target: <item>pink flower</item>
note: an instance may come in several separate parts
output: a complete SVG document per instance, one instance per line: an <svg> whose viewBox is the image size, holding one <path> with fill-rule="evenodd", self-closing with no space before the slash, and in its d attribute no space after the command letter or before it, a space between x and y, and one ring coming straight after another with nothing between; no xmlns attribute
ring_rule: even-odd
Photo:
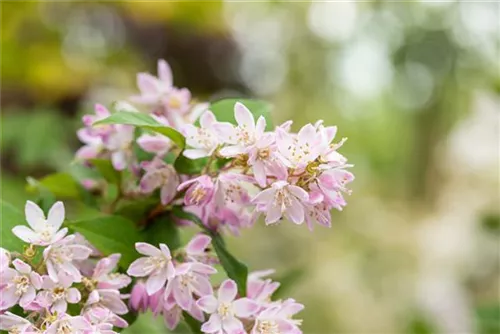
<svg viewBox="0 0 500 334"><path fill-rule="evenodd" d="M0 272L9 267L11 257L9 252L3 248L0 247Z"/></svg>
<svg viewBox="0 0 500 334"><path fill-rule="evenodd" d="M220 155L228 157L233 157L238 155L247 153L248 148L254 145L258 139L262 137L264 133L266 125L266 121L264 117L260 116L256 124L252 113L241 102L236 102L234 108L234 115L238 126L235 126L229 123L218 123L214 126L219 136L223 142L230 145L225 147L220 150Z"/></svg>
<svg viewBox="0 0 500 334"><path fill-rule="evenodd" d="M90 294L86 302L86 307L103 307L107 309L116 314L125 314L129 311L126 304L123 301L119 291L115 289L94 289Z"/></svg>
<svg viewBox="0 0 500 334"><path fill-rule="evenodd" d="M46 264L48 274L53 281L58 282L58 273L61 271L71 277L74 282L80 282L82 277L80 272L74 262L75 260L79 261L87 259L93 251L90 248L79 244L74 244L75 235L70 235L46 248L43 253L44 260Z"/></svg>
<svg viewBox="0 0 500 334"><path fill-rule="evenodd" d="M102 120L110 116L111 114L108 109L104 106L100 104L95 104L94 109L95 114L93 115L88 114L83 116L82 121L85 126L92 129L93 133L96 134L103 134L107 132L111 127L112 126L107 125L103 125L98 127L92 128L92 127L95 122Z"/></svg>
<svg viewBox="0 0 500 334"><path fill-rule="evenodd" d="M134 261L130 266L127 271L130 276L141 277L149 276L146 282L146 289L148 294L152 295L163 287L168 279L171 279L175 274L175 270L169 248L164 243L160 244L160 249L146 243L138 242L135 246L136 250L141 254L147 255L146 257L142 257Z"/></svg>
<svg viewBox="0 0 500 334"><path fill-rule="evenodd" d="M84 334L113 334L118 332L113 331L113 321L116 316L108 309L100 307L94 307L85 312L84 317L91 325L91 330L90 330Z"/></svg>
<svg viewBox="0 0 500 334"><path fill-rule="evenodd" d="M146 290L146 286L143 280L138 280L132 288L131 294L129 300L129 305L131 309L137 312L145 312L149 306L149 296Z"/></svg>
<svg viewBox="0 0 500 334"><path fill-rule="evenodd" d="M175 276L168 281L165 291L165 298L172 294L175 301L183 310L190 310L194 301L193 294L201 297L213 293L212 286L207 276L217 272L216 269L208 265L196 262L181 263L176 268Z"/></svg>
<svg viewBox="0 0 500 334"><path fill-rule="evenodd" d="M64 274L60 273L59 275L58 282L54 282L49 276L44 276L42 280L42 290L37 297L37 303L44 308L50 308L50 312L64 313L66 312L68 303L75 304L81 300L81 295L78 289L71 287L72 283L71 278Z"/></svg>
<svg viewBox="0 0 500 334"><path fill-rule="evenodd" d="M267 334L272 333L295 334L300 334L302 333L298 326L301 324L301 320L293 320L292 316L301 311L305 307L301 304L297 303L292 299L288 299L282 302L276 302L266 309L260 312L257 316L251 334Z"/></svg>
<svg viewBox="0 0 500 334"><path fill-rule="evenodd" d="M139 73L137 76L137 84L141 94L137 96L132 96L131 99L134 102L151 106L156 106L161 103L166 96L170 93L173 88L173 81L171 69L165 60L158 60L158 78L148 73Z"/></svg>
<svg viewBox="0 0 500 334"><path fill-rule="evenodd" d="M208 295L201 298L197 301L198 308L211 315L209 320L202 325L201 330L206 333L221 333L234 334L244 332L243 324L239 318L248 318L254 315L259 310L259 305L250 299L246 298L235 299L237 294L237 287L235 281L227 279L223 282L219 288L217 299L212 295Z"/></svg>
<svg viewBox="0 0 500 334"><path fill-rule="evenodd" d="M193 237L186 246L185 249L187 256L189 260L194 261L205 262L207 259L207 249L210 244L212 239L208 235L202 234L198 234Z"/></svg>
<svg viewBox="0 0 500 334"><path fill-rule="evenodd" d="M42 280L39 274L32 270L30 266L24 262L16 258L12 263L16 269L4 268L0 273L0 283L1 281L0 293L1 297L0 302L0 310L5 310L15 305L19 302L20 307L24 307L31 303L36 298L36 290L41 289Z"/></svg>
<svg viewBox="0 0 500 334"><path fill-rule="evenodd" d="M277 137L276 138L278 149L282 162L288 167L298 169L305 168L309 163L314 161L319 156L321 145L323 139L321 135L312 124L307 124L296 134L291 134L280 128L276 130Z"/></svg>
<svg viewBox="0 0 500 334"><path fill-rule="evenodd" d="M10 312L5 312L4 314L0 314L0 330L6 331L9 333L20 333L22 334L35 333L37 332L31 322L24 318L14 314Z"/></svg>
<svg viewBox="0 0 500 334"><path fill-rule="evenodd" d="M85 145L79 148L75 154L76 160L83 160L83 161L96 158L102 153L105 148L102 138L100 135L93 132L88 128L84 128L77 131L77 136L81 142L85 144Z"/></svg>
<svg viewBox="0 0 500 334"><path fill-rule="evenodd" d="M98 261L95 267L94 271L92 275L92 280L96 282L98 289L121 289L127 286L131 283L132 279L128 276L124 274L116 273L112 273L116 268L121 257L121 254L113 254Z"/></svg>
<svg viewBox="0 0 500 334"><path fill-rule="evenodd" d="M254 179L250 176L234 173L228 172L230 173L221 173L217 179L216 184L216 191L215 196L216 204L222 207L227 205L227 203L246 204L250 203L250 198L248 194L248 190L244 186L245 183L250 184L254 183Z"/></svg>
<svg viewBox="0 0 500 334"><path fill-rule="evenodd" d="M271 297L274 292L279 288L280 284L279 282L274 282L270 279L262 279L265 277L274 273L275 271L272 269L268 270L258 271L253 272L248 275L247 284L247 296L261 305L266 305L270 303Z"/></svg>
<svg viewBox="0 0 500 334"><path fill-rule="evenodd" d="M161 188L160 196L162 204L168 204L173 199L177 192L177 187L179 184L179 177L174 168L170 165L166 163L158 157L156 157L150 162L143 162L142 165L146 172L140 182L140 188L143 193L152 193L156 188Z"/></svg>
<svg viewBox="0 0 500 334"><path fill-rule="evenodd" d="M71 316L67 314L58 314L58 319L51 324L43 334L57 334L62 333L83 334L87 331L91 330L91 326L89 322L82 316Z"/></svg>
<svg viewBox="0 0 500 334"><path fill-rule="evenodd" d="M187 188L188 188L185 195L184 200L185 205L195 205L199 206L208 203L212 199L214 192L214 184L211 178L207 175L202 175L198 177L184 182L178 186L177 191L182 191Z"/></svg>
<svg viewBox="0 0 500 334"><path fill-rule="evenodd" d="M65 212L63 202L56 202L49 211L47 219L45 215L38 205L30 201L27 201L25 207L25 213L26 219L31 229L23 225L16 226L11 230L17 237L26 242L36 245L47 246L61 240L67 233L68 229L66 228L59 230L65 218Z"/></svg>
<svg viewBox="0 0 500 334"><path fill-rule="evenodd" d="M170 92L166 98L164 98L163 102L168 114L185 114L190 108L191 96L191 92L186 88L176 89L178 88L173 88Z"/></svg>
<svg viewBox="0 0 500 334"><path fill-rule="evenodd" d="M214 114L210 111L205 111L200 118L200 128L190 124L186 124L183 128L183 131L186 137L186 144L194 148L184 150L183 155L191 159L196 159L204 157L211 156L220 143L219 139L214 127L217 123Z"/></svg>
<svg viewBox="0 0 500 334"><path fill-rule="evenodd" d="M177 326L182 318L182 313L183 309L177 305L173 294L170 294L164 298L160 298L158 303L154 311L154 315L162 313L166 327L171 330L174 330ZM202 323L205 319L203 312L195 303L191 303L191 308L185 311Z"/></svg>
<svg viewBox="0 0 500 334"><path fill-rule="evenodd" d="M122 125L118 124L113 126L114 127L112 132L105 136L103 140L105 148L110 151L112 164L115 169L120 171L125 169L131 162L131 146L133 142L134 138L134 134L135 128L129 125Z"/></svg>
<svg viewBox="0 0 500 334"><path fill-rule="evenodd" d="M252 171L257 182L262 187L266 187L267 183L267 175L274 175L281 179L285 177L287 172L277 153L275 142L275 135L272 133L266 133L256 141L254 145L248 150L248 165L252 166Z"/></svg>
<svg viewBox="0 0 500 334"><path fill-rule="evenodd" d="M258 194L252 199L252 203L257 204L257 211L266 211L266 224L271 224L276 222L284 216L295 224L301 224L304 220L304 203L308 201L309 197L308 193L306 191L299 187L292 185L285 181L275 181L270 188L264 190Z"/></svg>

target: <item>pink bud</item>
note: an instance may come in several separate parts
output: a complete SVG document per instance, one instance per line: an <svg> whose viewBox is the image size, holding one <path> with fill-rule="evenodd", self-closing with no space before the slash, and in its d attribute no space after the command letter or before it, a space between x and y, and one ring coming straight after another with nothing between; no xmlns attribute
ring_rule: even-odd
<svg viewBox="0 0 500 334"><path fill-rule="evenodd" d="M129 305L132 310L140 312L144 312L147 310L149 303L149 299L148 295L146 291L146 287L143 281L139 280L133 287L131 293L129 301Z"/></svg>

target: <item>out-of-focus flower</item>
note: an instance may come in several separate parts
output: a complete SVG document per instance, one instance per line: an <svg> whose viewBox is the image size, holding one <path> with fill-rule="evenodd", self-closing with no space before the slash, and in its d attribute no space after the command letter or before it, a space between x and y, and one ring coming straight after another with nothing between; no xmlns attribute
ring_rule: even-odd
<svg viewBox="0 0 500 334"><path fill-rule="evenodd" d="M146 286L143 280L138 280L132 288L131 293L129 300L129 305L132 310L139 312L144 312L148 309L149 305L149 296L146 290Z"/></svg>
<svg viewBox="0 0 500 334"><path fill-rule="evenodd" d="M196 159L212 155L220 143L219 138L214 127L217 122L214 114L210 111L205 111L200 118L200 126L199 128L193 125L188 124L183 127L183 131L186 137L186 144L193 148L184 150L183 155L191 159Z"/></svg>
<svg viewBox="0 0 500 334"><path fill-rule="evenodd" d="M0 330L6 331L9 333L36 333L38 332L30 321L24 318L14 314L10 312L6 312L0 315Z"/></svg>
<svg viewBox="0 0 500 334"><path fill-rule="evenodd" d="M148 73L139 73L137 76L137 85L141 94L139 95L130 97L131 101L142 104L154 107L164 103L164 100L173 89L173 80L171 68L165 60L158 60L158 78Z"/></svg>
<svg viewBox="0 0 500 334"><path fill-rule="evenodd" d="M62 333L83 334L87 331L90 331L92 328L89 322L82 316L72 316L63 313L57 315L57 319L49 325L44 334L58 334Z"/></svg>
<svg viewBox="0 0 500 334"><path fill-rule="evenodd" d="M302 333L298 326L301 324L301 320L296 320L292 319L293 316L304 308L302 304L297 303L292 299L288 299L282 302L276 302L258 314L255 321L255 324L252 330L251 334L265 334L272 333L295 334Z"/></svg>
<svg viewBox="0 0 500 334"><path fill-rule="evenodd" d="M35 245L46 246L54 243L62 239L67 233L68 229L66 228L59 230L65 218L65 212L63 202L56 202L49 211L47 218L39 206L31 201L27 201L25 207L25 213L26 219L31 229L26 226L22 225L15 226L12 231L17 237L26 242Z"/></svg>
<svg viewBox="0 0 500 334"><path fill-rule="evenodd" d="M156 189L161 187L160 196L162 204L168 204L174 197L177 191L177 188L179 184L179 177L174 168L170 165L166 163L158 157L155 157L151 162L143 162L141 165L146 171L140 182L140 190L145 193L150 193Z"/></svg>

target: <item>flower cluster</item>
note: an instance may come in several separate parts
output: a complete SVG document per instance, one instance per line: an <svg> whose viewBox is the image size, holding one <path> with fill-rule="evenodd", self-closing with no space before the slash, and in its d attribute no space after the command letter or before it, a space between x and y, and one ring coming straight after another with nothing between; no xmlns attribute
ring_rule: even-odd
<svg viewBox="0 0 500 334"><path fill-rule="evenodd" d="M133 237L130 242L117 248L128 262L120 261L122 256L96 233L72 234L64 227L65 207L57 201L47 213L30 200L26 203L25 214L28 225L15 226L11 232L26 244L23 254L2 249L0 263L0 329L15 333L51 333L112 334L129 325L121 316L130 312L134 315L148 311L163 317L166 327L174 330L182 319L197 327L196 331L221 334L300 334L301 321L293 318L304 306L290 298L282 300L274 296L280 284L266 277L274 271L254 272L247 276L247 269L226 250L222 237L227 231L237 236L243 228L251 227L262 214L268 226L286 219L297 225L305 223L311 231L314 225L331 226L331 209L342 210L346 203L343 195L351 191L345 186L355 178L347 169L351 166L338 151L345 141L333 142L338 128L323 125L322 121L305 125L296 133L291 131L292 122L288 121L273 129L265 117L247 107L252 104L232 101L223 118L216 104L195 102L188 89L174 87L170 66L161 59L158 63L158 77L141 72L136 79L140 94L131 97L128 102L118 102L112 111L99 104L95 106L95 113L83 117L84 127L76 133L84 145L76 153L76 158L90 174L89 178L80 178L78 201L88 201L115 223L129 222ZM169 239L157 246L144 242L135 242L135 249L142 256L134 261L133 243L138 240L150 240L144 236L154 223L160 229L166 226L177 231L186 226L197 225L204 233L197 234L183 247ZM212 276L223 268L229 278L217 283ZM137 212L122 210L128 204ZM233 118L233 123L219 121ZM167 219L160 225L156 219Z"/></svg>
<svg viewBox="0 0 500 334"><path fill-rule="evenodd" d="M21 254L0 248L0 329L13 333L82 333L86 334L95 333L112 334L114 327L123 328L128 326L126 321L119 316L128 313L128 308L123 299L128 297L119 291L128 286L132 280L129 276L115 272L121 254L115 254L105 257L89 246L83 236L78 234L68 234L68 228L61 228L65 217L65 209L63 203L57 202L52 206L46 217L43 211L35 203L28 201L25 207L25 216L29 227L24 225L15 226L12 231L18 238L29 244ZM17 305L29 316L22 317L9 311Z"/></svg>
<svg viewBox="0 0 500 334"><path fill-rule="evenodd" d="M131 101L145 106L145 110L140 111L124 102L119 103L127 110L146 113L163 125L173 127L185 135L187 146L181 153L185 158L198 162L202 157L207 160L205 167L199 173L187 174L177 170L172 163L167 162L169 156L179 151L169 138L160 134L144 133L133 137L133 126L120 124L92 126L96 121L110 115L108 110L99 104L95 107L95 115L86 115L83 120L86 127L78 131L80 139L86 144L77 154L77 158L89 161L97 157L110 158L117 171L128 167L136 176L127 187L147 196L160 189L161 204L183 204L186 210L198 215L207 227L216 230L226 229L237 234L241 228L251 226L260 214L264 214L266 224L274 224L284 218L296 224L306 223L310 230L316 223L325 226L331 226L330 210L342 210L346 203L343 193L351 193L345 186L355 178L347 169L349 165L346 158L337 151L346 140L334 143L337 127L323 125L322 121L303 126L297 134L290 131L291 120L270 131L266 130L271 126L262 115L257 118L242 102L234 103L234 124L217 120L208 103L193 103L189 89L173 87L171 70L164 60L158 62L158 77L141 72L136 80L141 94L131 97ZM140 161L133 151L134 143L152 155L150 160Z"/></svg>

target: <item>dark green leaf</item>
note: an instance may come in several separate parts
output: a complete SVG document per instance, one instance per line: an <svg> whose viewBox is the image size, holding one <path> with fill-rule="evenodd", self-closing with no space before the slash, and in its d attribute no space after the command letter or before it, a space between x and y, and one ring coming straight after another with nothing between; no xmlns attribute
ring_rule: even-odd
<svg viewBox="0 0 500 334"><path fill-rule="evenodd" d="M120 261L123 267L126 267L139 256L135 250L135 243L141 240L141 235L133 222L120 216L105 216L68 223L66 225L73 230L80 233L101 252L105 255L109 255L113 253L121 253L122 257Z"/></svg>
<svg viewBox="0 0 500 334"><path fill-rule="evenodd" d="M147 198L145 199L137 199L125 201L121 202L116 211L115 214L126 218L137 223L138 223L146 219L151 211L157 206L159 202L158 199L152 198Z"/></svg>
<svg viewBox="0 0 500 334"><path fill-rule="evenodd" d="M254 116L256 122L258 117L262 115L266 120L266 130L270 131L273 129L273 125L271 117L271 105L268 103L263 101L250 99L230 98L228 99L224 99L211 103L209 108L215 115L217 120L221 122L229 122L233 124L237 124L234 115L234 106L237 101L245 105L251 112Z"/></svg>
<svg viewBox="0 0 500 334"><path fill-rule="evenodd" d="M172 220L169 214L163 214L156 217L149 222L147 226L142 232L144 236L143 239L147 242L156 246L161 243L167 244L170 250L174 250L180 247L181 245L179 230L175 223Z"/></svg>
<svg viewBox="0 0 500 334"><path fill-rule="evenodd" d="M174 167L178 173L183 174L189 175L200 174L207 163L209 159L207 158L194 159L190 159L186 157L181 153L175 161Z"/></svg>
<svg viewBox="0 0 500 334"><path fill-rule="evenodd" d="M246 288L247 282L248 270L247 266L240 262L235 257L230 254L224 245L218 238L212 238L212 244L222 266L226 272L229 278L233 279L237 284L238 288L238 292L240 296L246 296Z"/></svg>
<svg viewBox="0 0 500 334"><path fill-rule="evenodd" d="M184 320L188 326L191 330L192 333L197 334L202 333L201 330L201 323L190 315L190 314L185 311L183 311L183 316Z"/></svg>
<svg viewBox="0 0 500 334"><path fill-rule="evenodd" d="M28 185L28 189L30 188L34 189L37 193L36 199L34 201L44 212L46 215L52 206L56 201L56 197L46 186L42 185L39 181L33 178L29 177L27 179Z"/></svg>
<svg viewBox="0 0 500 334"><path fill-rule="evenodd" d="M10 204L0 199L1 216L0 227L1 227L0 242L1 247L11 251L23 252L23 246L25 244L12 233L12 227L19 225L27 225L24 215L22 212Z"/></svg>
<svg viewBox="0 0 500 334"><path fill-rule="evenodd" d="M121 175L119 171L115 170L110 160L102 159L90 159L89 161L98 171L103 178L109 182L115 184L119 184L121 179Z"/></svg>
<svg viewBox="0 0 500 334"><path fill-rule="evenodd" d="M136 126L144 129L148 129L155 132L159 133L169 138L176 144L181 148L185 148L185 139L183 135L176 130L170 127L165 126L157 121L152 117L148 115L139 112L123 111L119 111L104 119L94 123L94 126L102 125L107 124L122 124Z"/></svg>

